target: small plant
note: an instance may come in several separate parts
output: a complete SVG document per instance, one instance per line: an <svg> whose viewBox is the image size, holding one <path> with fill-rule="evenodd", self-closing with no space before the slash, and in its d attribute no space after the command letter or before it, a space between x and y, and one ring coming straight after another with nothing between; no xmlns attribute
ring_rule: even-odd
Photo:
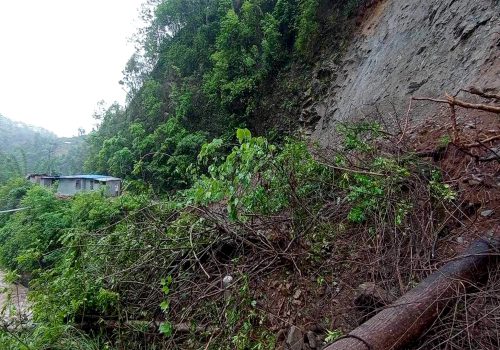
<svg viewBox="0 0 500 350"><path fill-rule="evenodd" d="M163 293L166 299L161 302L160 307L165 315L166 317L170 307L170 303L167 298L170 292L170 286L172 282L172 278L173 277L169 276L168 277L161 280L162 290ZM166 337L170 337L171 336L173 332L173 328L171 323L167 320L165 320L165 321L161 323L159 328L160 332L166 336Z"/></svg>
<svg viewBox="0 0 500 350"><path fill-rule="evenodd" d="M439 200L448 201L452 201L456 199L457 193L453 190L449 184L444 184L442 181L442 176L440 172L434 169L431 173L431 179L429 182L430 190L433 196Z"/></svg>
<svg viewBox="0 0 500 350"><path fill-rule="evenodd" d="M322 276L318 276L316 280L317 285L321 287L322 286L323 286L325 282L325 278Z"/></svg>
<svg viewBox="0 0 500 350"><path fill-rule="evenodd" d="M348 151L356 150L357 151L367 152L373 150L373 145L372 140L378 137L382 134L382 128L380 124L376 122L360 122L356 123L348 123L340 124L337 129L339 133L343 136L344 140L344 148Z"/></svg>
<svg viewBox="0 0 500 350"><path fill-rule="evenodd" d="M440 148L444 148L448 146L451 141L451 139L449 135L444 135L440 137L438 141L438 145Z"/></svg>
<svg viewBox="0 0 500 350"><path fill-rule="evenodd" d="M325 344L333 342L340 338L343 334L341 330L337 329L335 330L327 330L326 336L325 339Z"/></svg>

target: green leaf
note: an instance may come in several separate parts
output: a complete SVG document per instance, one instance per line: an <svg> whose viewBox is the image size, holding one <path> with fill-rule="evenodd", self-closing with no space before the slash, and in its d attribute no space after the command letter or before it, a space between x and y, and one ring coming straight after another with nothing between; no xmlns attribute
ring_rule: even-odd
<svg viewBox="0 0 500 350"><path fill-rule="evenodd" d="M163 312L169 311L168 310L170 305L168 300L165 300L160 303L160 306Z"/></svg>
<svg viewBox="0 0 500 350"><path fill-rule="evenodd" d="M167 337L169 337L171 336L173 332L173 328L171 323L167 321L161 323L159 329L160 333L161 333Z"/></svg>
<svg viewBox="0 0 500 350"><path fill-rule="evenodd" d="M246 128L244 129L237 129L236 135L239 142L241 144L246 141L249 141L251 138L251 132Z"/></svg>

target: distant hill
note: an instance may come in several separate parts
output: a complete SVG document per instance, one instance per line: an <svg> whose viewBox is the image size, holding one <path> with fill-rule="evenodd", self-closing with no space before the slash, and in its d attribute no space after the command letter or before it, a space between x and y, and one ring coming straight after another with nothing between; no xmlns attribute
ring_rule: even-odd
<svg viewBox="0 0 500 350"><path fill-rule="evenodd" d="M59 138L53 133L42 128L30 126L20 122L16 122L0 115L0 184L9 178L15 176L23 176L27 174L36 172L52 174L63 174L78 173L82 171L85 154L85 136L81 136L69 138Z"/></svg>

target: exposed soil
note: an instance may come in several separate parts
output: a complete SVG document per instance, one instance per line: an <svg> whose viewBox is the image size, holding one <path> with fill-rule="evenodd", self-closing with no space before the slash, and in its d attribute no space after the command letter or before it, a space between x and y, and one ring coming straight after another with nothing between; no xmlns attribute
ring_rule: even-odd
<svg viewBox="0 0 500 350"><path fill-rule="evenodd" d="M488 142L478 143L478 141L490 139L500 135L500 117L494 114L475 110L457 111L457 126L460 138L458 142L450 142L447 146L443 147L447 140L452 140L453 134L448 108L444 107L434 120L427 120L418 127L417 135L411 135L417 152L424 152L441 150L435 162L443 171L446 176L446 181L456 189L460 196L459 206L462 218L459 226L449 232L447 240L455 242L445 247L450 250L448 254L455 255L461 252L468 243L482 235L500 236L500 158L496 157L489 161L478 161L474 158L484 158L494 155L500 144L500 137ZM457 244L457 238L461 243Z"/></svg>
<svg viewBox="0 0 500 350"><path fill-rule="evenodd" d="M466 249L471 242L479 237L488 236L500 237L500 158L487 161L476 160L488 156L500 146L500 138L481 143L477 142L500 135L499 115L473 110L457 110L457 126L460 138L456 143L451 142L453 134L447 105L438 108L439 114L420 123L408 127L404 137L414 146L415 153L420 154L442 171L445 181L458 195L446 216L446 220L436 230L438 234L432 245L432 254L426 271L412 271L412 260L407 261L409 265L395 266L384 264L385 256L378 254L375 240L365 238L362 231L357 238L355 231L345 236L337 236L329 258L318 265L312 256L307 257L311 247L304 247L292 253L299 258L292 265L276 271L263 278L253 280L251 287L258 292L257 301L260 309L268 313L272 329L280 335L280 341L285 342L287 328L293 324L304 332L313 331L324 339L327 330L341 329L345 334L376 312L376 308L369 310L357 307L354 302L359 284L372 280L393 298L398 297L411 288L412 284L408 284L409 274L414 274L414 284ZM436 336L432 329L445 329L454 330L453 325L436 324L412 349L438 349L443 348L431 344L426 340ZM499 278L492 278L486 289L496 290ZM484 320L491 320L497 317L498 312L484 315ZM470 297L479 295L485 306L484 298L477 292ZM469 325L464 322L460 325L468 330ZM464 330L456 328L459 334ZM485 349L496 348L492 345ZM493 276L499 275L493 271Z"/></svg>
<svg viewBox="0 0 500 350"><path fill-rule="evenodd" d="M5 282L5 273L2 271L0 271L0 307L3 313L3 317L8 323L14 319L21 318L25 318L29 313L29 308L27 300L27 295L28 289L20 284L12 284Z"/></svg>

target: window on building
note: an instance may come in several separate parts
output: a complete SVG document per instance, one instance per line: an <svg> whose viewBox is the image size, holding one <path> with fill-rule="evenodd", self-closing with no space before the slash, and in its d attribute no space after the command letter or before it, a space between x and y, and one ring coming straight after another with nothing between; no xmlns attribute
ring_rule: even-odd
<svg viewBox="0 0 500 350"><path fill-rule="evenodd" d="M80 190L81 188L81 180L76 180L75 183L75 188L76 190Z"/></svg>

